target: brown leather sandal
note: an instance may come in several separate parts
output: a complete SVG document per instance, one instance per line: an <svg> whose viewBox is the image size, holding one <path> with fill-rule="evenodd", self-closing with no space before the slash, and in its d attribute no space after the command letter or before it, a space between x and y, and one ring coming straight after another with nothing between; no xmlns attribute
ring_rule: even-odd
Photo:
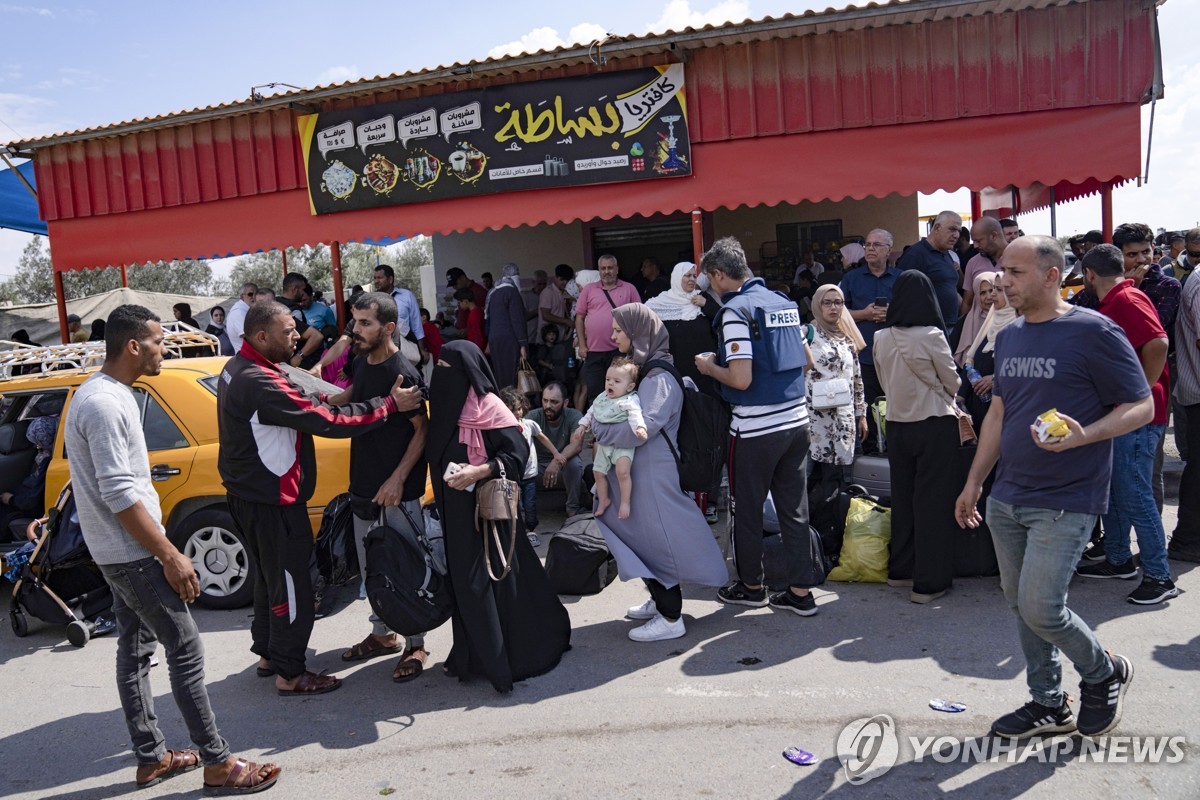
<svg viewBox="0 0 1200 800"><path fill-rule="evenodd" d="M402 648L400 641L395 645L389 646L382 643L372 635L369 634L362 642L356 644L348 650L342 653L341 660L345 662L363 661L400 652Z"/></svg>
<svg viewBox="0 0 1200 800"><path fill-rule="evenodd" d="M153 767L150 777L145 780L136 780L136 786L140 789L157 785L166 780L196 769L201 766L200 756L197 750L191 749L186 749L181 751L167 750L164 765L163 761L156 765L142 765L137 768L140 773L143 767Z"/></svg>
<svg viewBox="0 0 1200 800"><path fill-rule="evenodd" d="M399 683L409 682L419 677L423 672L425 660L429 657L429 653L423 646L406 650L394 670L392 677L393 681ZM418 657L418 653L423 654Z"/></svg>
<svg viewBox="0 0 1200 800"><path fill-rule="evenodd" d="M342 681L335 677L306 671L302 673L293 689L281 689L277 687L277 693L281 696L302 696L322 694L334 691L342 686Z"/></svg>
<svg viewBox="0 0 1200 800"><path fill-rule="evenodd" d="M259 764L238 758L224 784L216 785L205 782L203 791L206 796L221 796L254 793L269 789L274 785L281 773L281 768L274 764Z"/></svg>

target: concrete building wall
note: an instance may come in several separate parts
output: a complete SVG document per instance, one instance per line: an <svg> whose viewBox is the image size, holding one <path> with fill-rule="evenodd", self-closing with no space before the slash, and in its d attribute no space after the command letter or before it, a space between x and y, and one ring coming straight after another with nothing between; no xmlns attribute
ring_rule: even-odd
<svg viewBox="0 0 1200 800"><path fill-rule="evenodd" d="M904 198L898 195L860 200L830 201L715 211L713 217L713 230L717 237L731 235L741 240L750 260L757 262L761 243L776 240L776 224L841 219L844 236L865 236L872 228L881 227L892 231L898 249L919 239L917 198L916 194ZM551 269L558 263L569 263L577 269L582 267L584 252L582 223L571 223L433 236L434 261L439 282L450 267L460 267L476 281L485 270L497 275L505 262L512 261L520 265L523 279L531 279L533 269Z"/></svg>
<svg viewBox="0 0 1200 800"><path fill-rule="evenodd" d="M544 269L551 272L558 263L567 263L579 269L583 254L582 223L571 223L486 231L433 236L434 261L443 286L445 272L455 266L477 281L483 272L490 272L498 278L504 264L512 261L520 267L522 278L531 280L534 269Z"/></svg>
<svg viewBox="0 0 1200 800"><path fill-rule="evenodd" d="M758 261L758 254L762 243L776 240L776 224L842 219L843 236L865 236L872 228L884 228L893 234L897 250L918 240L918 206L916 194L905 197L893 194L885 198L868 198L861 200L828 201L771 207L742 208L731 210L719 210L714 213L714 233L715 237L734 236L740 240L750 261Z"/></svg>

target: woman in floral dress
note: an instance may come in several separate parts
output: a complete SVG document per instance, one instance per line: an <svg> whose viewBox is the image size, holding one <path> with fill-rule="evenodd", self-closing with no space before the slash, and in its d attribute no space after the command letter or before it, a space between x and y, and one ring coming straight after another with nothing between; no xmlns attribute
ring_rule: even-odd
<svg viewBox="0 0 1200 800"><path fill-rule="evenodd" d="M812 361L805 380L808 392L811 466L808 482L810 522L821 534L826 555L835 559L840 552L845 522L839 497L847 486L857 440L864 441L867 434L866 409L858 353L866 345L845 306L843 294L837 285L827 284L817 288L812 301L814 316L812 340L809 345ZM830 401L813 393L817 381L844 380L850 392L846 403L824 408Z"/></svg>

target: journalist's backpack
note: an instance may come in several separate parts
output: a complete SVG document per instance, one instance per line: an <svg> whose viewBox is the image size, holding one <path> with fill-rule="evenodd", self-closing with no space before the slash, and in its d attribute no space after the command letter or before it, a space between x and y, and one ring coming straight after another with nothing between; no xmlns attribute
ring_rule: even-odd
<svg viewBox="0 0 1200 800"><path fill-rule="evenodd" d="M719 483L721 472L727 459L731 410L725 401L686 386L678 370L665 360L649 361L643 368L644 375L656 367L671 373L683 392L683 400L677 437L677 444L672 442L669 436L664 436L678 467L681 489L686 492L706 492Z"/></svg>
<svg viewBox="0 0 1200 800"><path fill-rule="evenodd" d="M438 571L432 545L404 508L400 506L409 523L403 531L381 524L371 529L365 539L367 597L374 612L392 630L406 637L428 632L442 625L452 614L454 605L450 590L448 576Z"/></svg>

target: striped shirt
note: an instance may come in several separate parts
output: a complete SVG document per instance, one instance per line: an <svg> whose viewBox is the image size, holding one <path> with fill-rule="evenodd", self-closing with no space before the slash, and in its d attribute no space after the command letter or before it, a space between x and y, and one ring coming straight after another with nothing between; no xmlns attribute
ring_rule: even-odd
<svg viewBox="0 0 1200 800"><path fill-rule="evenodd" d="M1189 280L1184 284L1175 326L1176 340L1176 371L1174 376L1174 396L1183 406L1200 403L1200 332L1200 281Z"/></svg>
<svg viewBox="0 0 1200 800"><path fill-rule="evenodd" d="M798 398L781 403L765 405L732 405L731 434L745 439L778 432L804 425L808 422L807 404L803 394ZM737 314L730 313L723 316L722 331L725 363L753 358L752 343L747 322Z"/></svg>

